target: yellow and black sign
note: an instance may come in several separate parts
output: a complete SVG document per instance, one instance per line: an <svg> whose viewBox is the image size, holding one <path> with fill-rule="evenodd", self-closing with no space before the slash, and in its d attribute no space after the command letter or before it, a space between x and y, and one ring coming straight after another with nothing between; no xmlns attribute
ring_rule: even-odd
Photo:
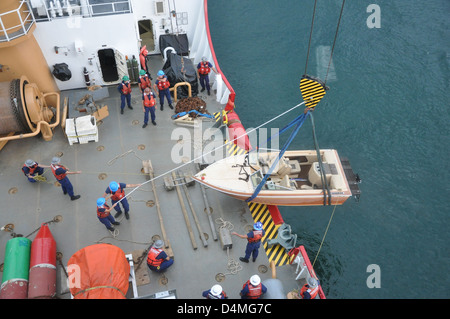
<svg viewBox="0 0 450 319"><path fill-rule="evenodd" d="M326 93L327 87L319 80L306 75L304 75L300 82L300 90L305 104L308 108L313 109L320 101L324 97Z"/></svg>

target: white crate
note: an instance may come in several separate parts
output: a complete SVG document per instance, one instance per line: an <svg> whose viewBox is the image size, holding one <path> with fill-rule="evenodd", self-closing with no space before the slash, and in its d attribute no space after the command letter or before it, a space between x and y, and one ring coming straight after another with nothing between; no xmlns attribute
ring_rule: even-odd
<svg viewBox="0 0 450 319"><path fill-rule="evenodd" d="M80 117L73 119L66 119L65 131L70 145L73 145L73 143L77 143L84 144L93 141L98 142L98 129L96 124L96 120L94 116L87 115L87 116Z"/></svg>

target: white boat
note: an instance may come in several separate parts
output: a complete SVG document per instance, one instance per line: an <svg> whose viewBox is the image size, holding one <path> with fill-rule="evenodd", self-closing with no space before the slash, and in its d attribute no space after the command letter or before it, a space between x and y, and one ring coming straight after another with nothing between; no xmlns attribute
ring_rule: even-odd
<svg viewBox="0 0 450 319"><path fill-rule="evenodd" d="M294 206L335 205L342 205L352 194L342 163L336 150L320 150L320 161L315 150L304 150L286 151L277 162L280 152L252 152L225 158L210 165L195 175L194 179L208 187L238 199L269 205ZM267 180L256 195L255 191L268 173ZM257 197L251 198L253 194Z"/></svg>

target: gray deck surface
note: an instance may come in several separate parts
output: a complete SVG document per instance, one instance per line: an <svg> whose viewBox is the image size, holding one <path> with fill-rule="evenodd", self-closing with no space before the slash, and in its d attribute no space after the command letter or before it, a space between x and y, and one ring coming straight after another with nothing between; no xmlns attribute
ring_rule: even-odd
<svg viewBox="0 0 450 319"><path fill-rule="evenodd" d="M157 109L156 127L151 124L146 128L142 129L143 115L138 86L132 86L133 111L126 108L124 114L120 115L120 98L115 85L95 93L106 97L94 101L99 105L108 105L110 115L99 125L99 141L70 146L60 127L55 128L54 140L47 142L39 137L9 142L0 153L0 226L10 223L15 225L14 232L26 236L31 233L44 222L52 220L57 215L62 216L62 222L50 224L50 229L57 243L57 250L63 254L62 262L65 266L70 257L81 248L101 241L118 246L126 253L147 249L154 235L162 237L156 206L148 207L145 202L155 199L149 182L134 192L129 199L130 207L130 220L120 217L121 225L117 226L119 233L115 238L96 218L96 199L102 196L110 181L129 183L144 183L149 179L141 172L143 160L151 160L156 177L180 165L172 162L170 154L179 137L171 139L172 131L177 127L169 117L174 113L165 105L164 111ZM269 262L261 246L258 262L246 264L239 261L239 257L244 255L246 240L233 236L233 246L229 253L221 247L220 240L214 241L205 209L199 183L188 188L203 231L208 234L207 247L203 245L186 199L183 195L198 248L193 250L176 191L165 191L162 177L155 180L165 226L174 254L174 265L162 275L149 272L150 283L138 287L139 297L148 296L162 291L175 290L177 298L202 298L201 293L217 283L216 275L220 273L227 274L224 281L220 283L230 298L238 298L242 284L254 274L259 274L263 281L271 277ZM48 168L45 175L50 183L41 182L34 184L28 182L20 170L26 159L31 158L44 165L49 165L52 157L62 153L61 163L72 170L81 170L82 174L69 176L76 194L81 194L81 199L74 201L62 194L61 188L54 185L55 180ZM213 210L212 217L214 221L220 218L231 223L237 233L245 234L248 226L254 224L246 203L231 198L209 189L206 190L209 203ZM69 117L86 115L74 110L78 100L90 91L82 90L61 91L61 101L69 97ZM297 287L294 274L295 266L277 267L277 277L284 282L285 293ZM211 114L219 110L221 106L215 102L215 95L207 96L206 91L200 94L207 102L207 109ZM0 231L0 263L3 262L5 246L11 234ZM229 274L227 266L231 258L243 267L235 274ZM182 168L196 173L196 165L192 163ZM135 152L109 162L130 149ZM58 295L59 298L70 298L70 293ZM154 63L162 63L159 57L154 57ZM98 178L102 173L107 175L104 180ZM215 224L217 232L220 224ZM142 267L147 268L144 260ZM98 146L104 146L100 152ZM126 194L133 190L128 188Z"/></svg>

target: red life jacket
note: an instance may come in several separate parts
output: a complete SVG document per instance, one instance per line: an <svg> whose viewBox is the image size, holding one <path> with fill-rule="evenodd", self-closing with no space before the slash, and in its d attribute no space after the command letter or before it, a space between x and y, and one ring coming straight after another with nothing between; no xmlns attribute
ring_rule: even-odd
<svg viewBox="0 0 450 319"><path fill-rule="evenodd" d="M245 285L248 285L249 292L246 296L250 299L258 299L262 294L262 287L261 283L256 286L253 286L250 282L250 280L249 280L244 284L243 289L245 288Z"/></svg>
<svg viewBox="0 0 450 319"><path fill-rule="evenodd" d="M144 98L144 106L147 107L151 107L155 106L156 102L154 98L153 94L145 94L145 93L143 94Z"/></svg>
<svg viewBox="0 0 450 319"><path fill-rule="evenodd" d="M161 91L166 89L170 87L170 82L166 79L162 81L158 77L158 83L157 85L159 90Z"/></svg>
<svg viewBox="0 0 450 319"><path fill-rule="evenodd" d="M127 83L122 83L122 94L128 95L126 94L131 94L131 83L125 84Z"/></svg>
<svg viewBox="0 0 450 319"><path fill-rule="evenodd" d="M97 216L100 218L104 218L110 215L110 212L104 211L106 210L100 211L100 209L109 209L109 206L105 204L100 207L97 207Z"/></svg>
<svg viewBox="0 0 450 319"><path fill-rule="evenodd" d="M122 199L125 195L124 189L120 187L120 183L118 189L116 192L113 192L109 187L109 189L111 193L111 200L118 201Z"/></svg>
<svg viewBox="0 0 450 319"><path fill-rule="evenodd" d="M306 291L310 294L311 298L312 299L313 299L317 296L319 289L319 287L318 286L312 289L310 288L308 284L305 284L302 288L300 292L301 297L304 298L304 294Z"/></svg>
<svg viewBox="0 0 450 319"><path fill-rule="evenodd" d="M200 62L200 66L199 71L200 74L205 75L209 74L211 72L211 68L209 66L208 62Z"/></svg>
<svg viewBox="0 0 450 319"><path fill-rule="evenodd" d="M143 75L145 76L140 77L139 80L141 90L143 90L148 87L150 87L150 83L151 84L149 79L147 75Z"/></svg>
<svg viewBox="0 0 450 319"><path fill-rule="evenodd" d="M147 264L151 266L159 267L163 261L163 259L156 259L156 257L164 250L153 247L152 247L149 252L147 259Z"/></svg>
<svg viewBox="0 0 450 319"><path fill-rule="evenodd" d="M262 230L255 230L253 231L254 237L252 238L248 238L248 242L252 243L260 241L263 236L263 234Z"/></svg>
<svg viewBox="0 0 450 319"><path fill-rule="evenodd" d="M29 167L28 166L24 164L22 168L23 171L26 176L25 171L24 169L25 167L29 169L29 173L27 174L32 175L33 175L38 167L37 163Z"/></svg>
<svg viewBox="0 0 450 319"><path fill-rule="evenodd" d="M58 168L62 168L67 171L67 170L64 166L60 165L51 164L51 169L53 174L57 180L61 180L65 178L67 175L65 171L63 174L56 175L56 171Z"/></svg>

